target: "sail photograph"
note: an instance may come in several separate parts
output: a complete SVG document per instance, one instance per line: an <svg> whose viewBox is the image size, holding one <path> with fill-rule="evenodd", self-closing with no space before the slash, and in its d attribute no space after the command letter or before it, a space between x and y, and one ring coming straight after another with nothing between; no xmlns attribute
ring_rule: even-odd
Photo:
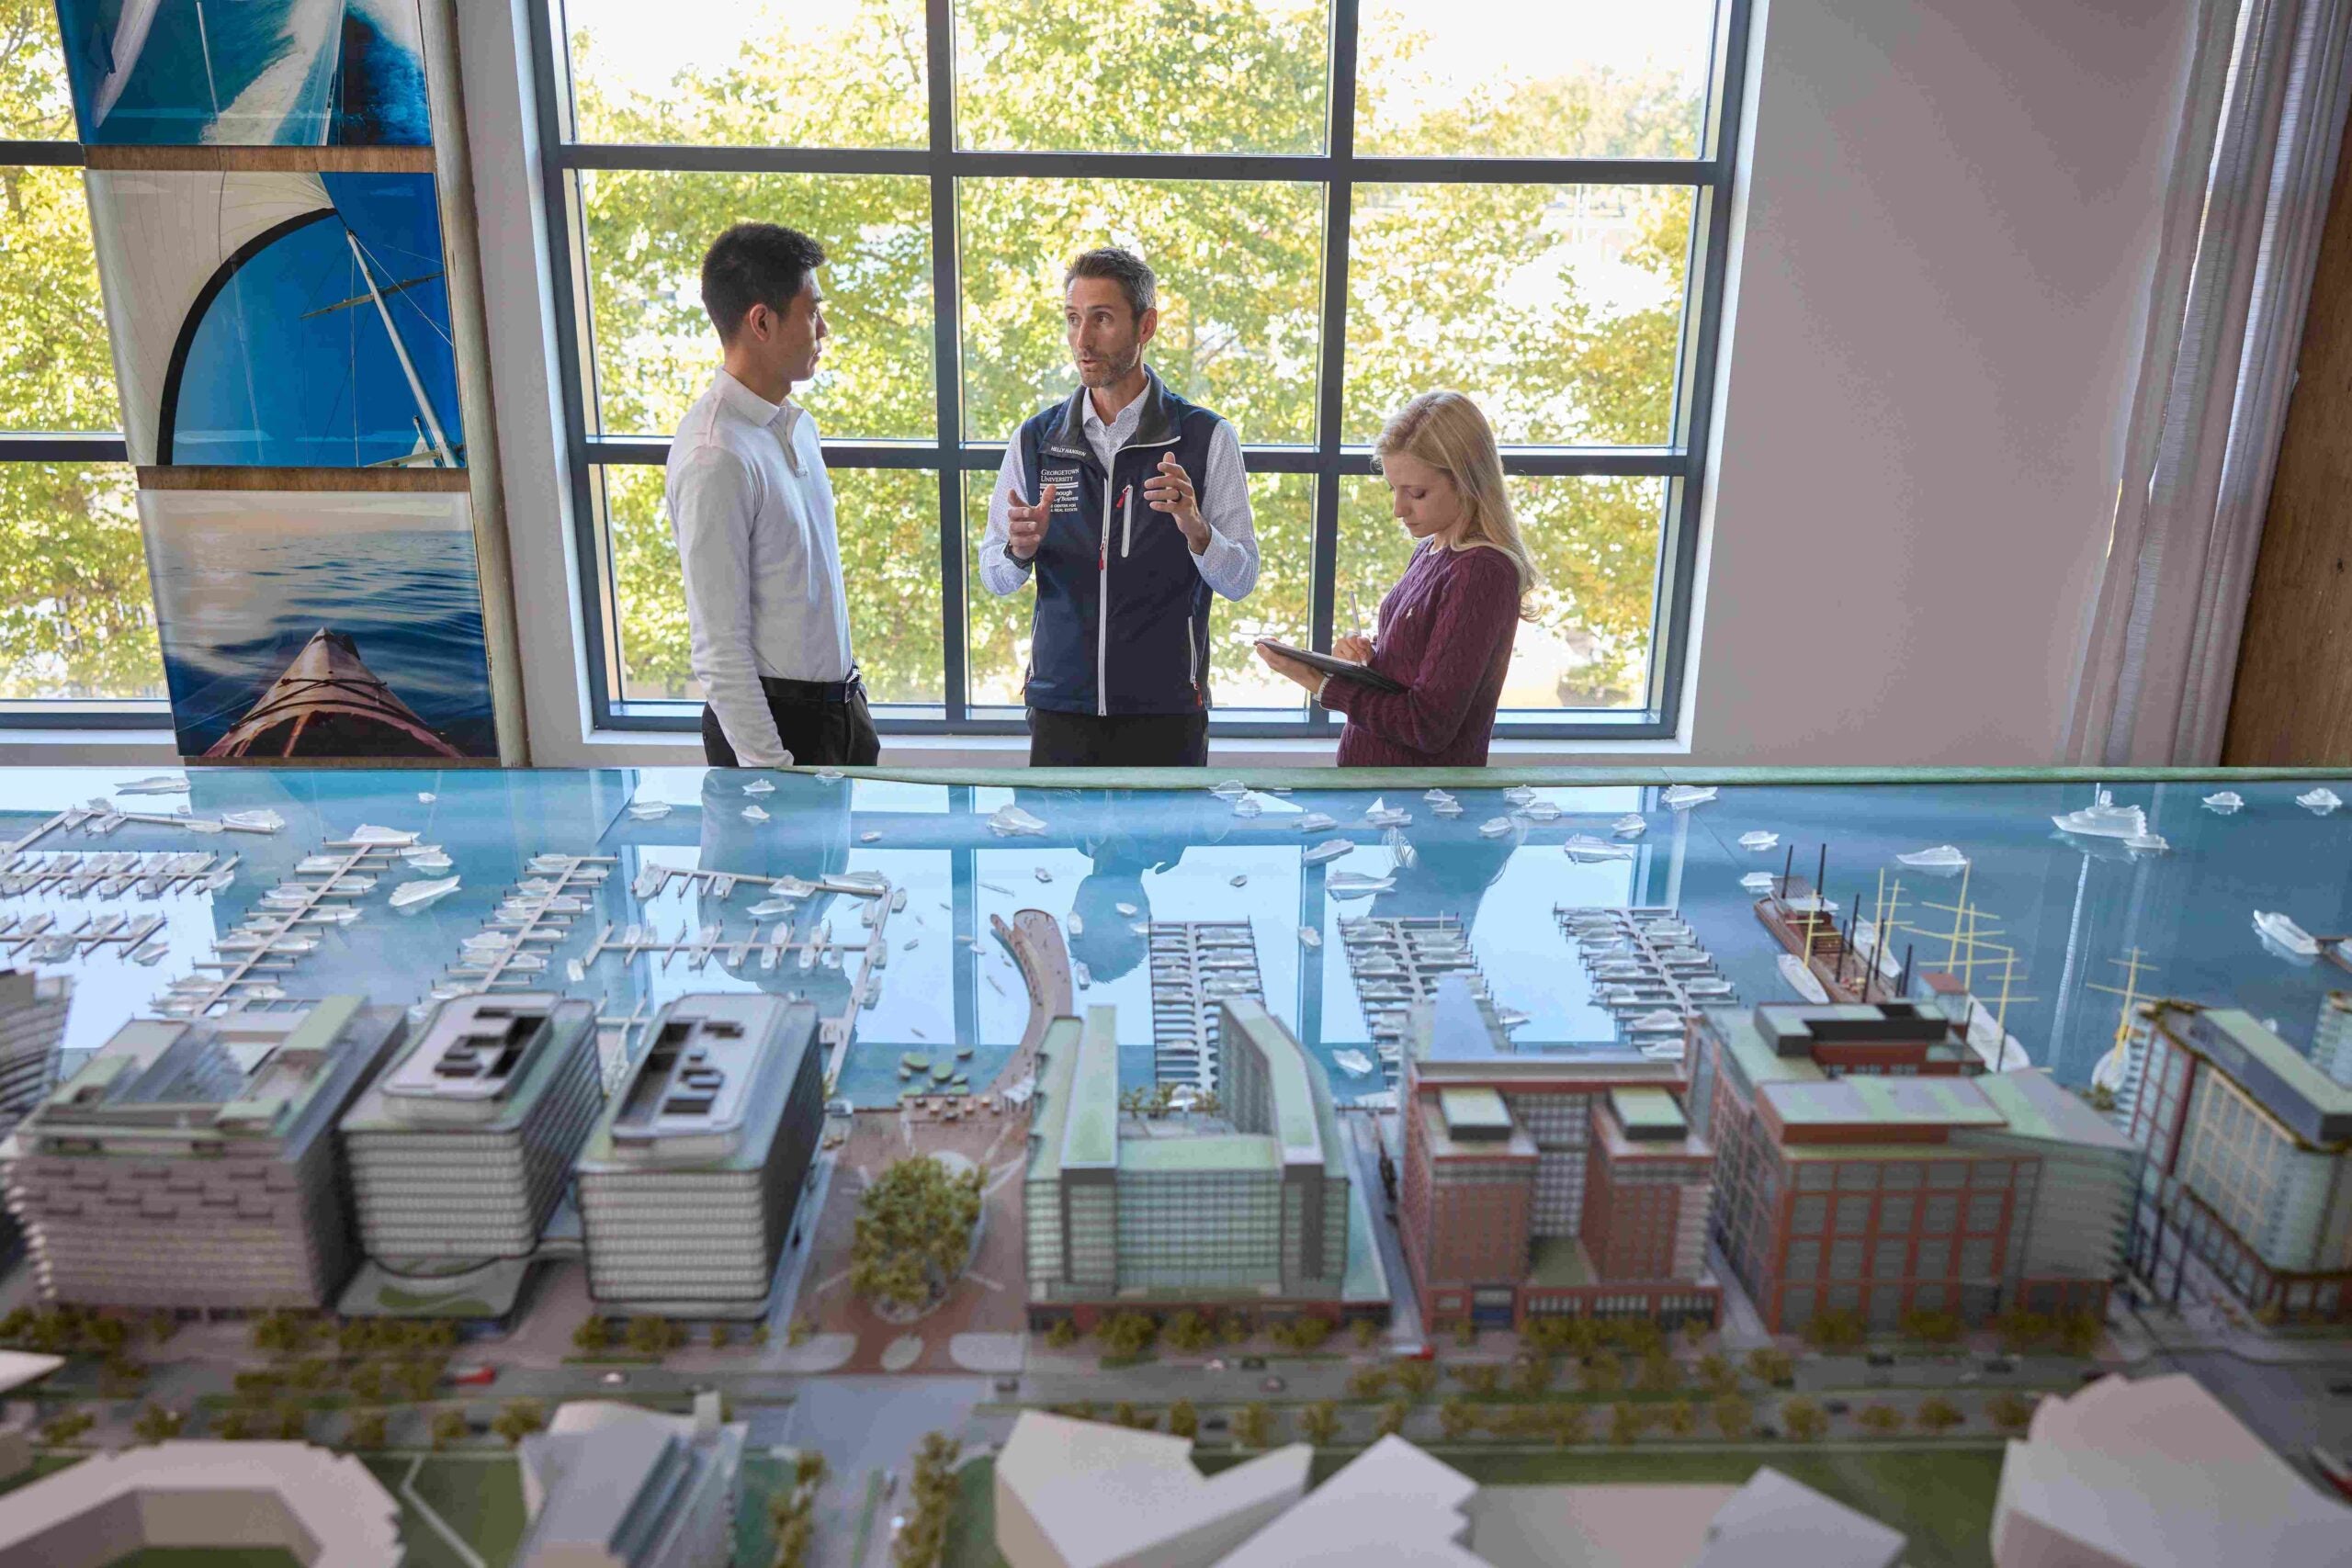
<svg viewBox="0 0 2352 1568"><path fill-rule="evenodd" d="M217 761L492 758L497 753L469 502L463 492L429 494L146 490L140 496L175 731L183 755Z"/></svg>
<svg viewBox="0 0 2352 1568"><path fill-rule="evenodd" d="M416 0L58 0L59 17L80 139L86 144L262 146L427 145L431 141Z"/></svg>
<svg viewBox="0 0 2352 1568"><path fill-rule="evenodd" d="M435 182L431 175L397 173L164 172L92 170L86 179L131 459L139 464L363 468L462 468L465 458Z"/></svg>

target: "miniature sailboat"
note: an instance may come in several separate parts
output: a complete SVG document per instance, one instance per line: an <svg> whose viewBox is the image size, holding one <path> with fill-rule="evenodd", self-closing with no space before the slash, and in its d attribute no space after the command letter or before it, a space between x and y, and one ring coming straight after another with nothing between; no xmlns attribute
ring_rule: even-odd
<svg viewBox="0 0 2352 1568"><path fill-rule="evenodd" d="M1778 832L1755 830L1740 835L1737 841L1740 847L1752 852L1764 852L1779 844Z"/></svg>
<svg viewBox="0 0 2352 1568"><path fill-rule="evenodd" d="M1043 835L1046 830L1047 823L1016 805L1007 804L991 813L987 824L992 833L1000 837L1021 835Z"/></svg>
<svg viewBox="0 0 2352 1568"><path fill-rule="evenodd" d="M1773 874L1767 872L1757 872L1743 875L1740 884L1743 889L1751 893L1761 894L1770 892L1777 879Z"/></svg>
<svg viewBox="0 0 2352 1568"><path fill-rule="evenodd" d="M1579 863L1592 863L1605 861L1632 859L1635 852L1633 846L1597 839L1589 835L1577 834L1563 842L1562 848L1570 858Z"/></svg>
<svg viewBox="0 0 2352 1568"><path fill-rule="evenodd" d="M2094 804L2087 807L2053 816L2052 822L2063 831L2082 836L2126 839L2147 834L2148 827L2144 811L2137 806L2117 807L2109 791L2100 790Z"/></svg>
<svg viewBox="0 0 2352 1568"><path fill-rule="evenodd" d="M2232 815L2242 809L2245 804L2244 798L2234 791L2224 790L2203 797L2201 804L2208 809L2221 815Z"/></svg>
<svg viewBox="0 0 2352 1568"><path fill-rule="evenodd" d="M1351 1076L1361 1077L1369 1075L1373 1069L1374 1063L1363 1052L1351 1049L1342 1049L1334 1052L1332 1059L1334 1064Z"/></svg>
<svg viewBox="0 0 2352 1568"><path fill-rule="evenodd" d="M1660 797L1662 804L1673 810L1687 810L1715 799L1719 791L1714 787L1680 784L1668 788Z"/></svg>
<svg viewBox="0 0 2352 1568"><path fill-rule="evenodd" d="M1302 856L1303 862L1309 865L1320 864L1343 857L1355 847L1350 840L1334 838L1317 844L1305 851Z"/></svg>
<svg viewBox="0 0 2352 1568"><path fill-rule="evenodd" d="M1513 829L1513 824L1508 817L1498 817L1486 820L1477 829L1482 838L1498 839L1509 835Z"/></svg>
<svg viewBox="0 0 2352 1568"><path fill-rule="evenodd" d="M2321 785L2295 797L2296 803L2318 815L2324 816L2342 807L2342 799L2326 786Z"/></svg>
<svg viewBox="0 0 2352 1568"><path fill-rule="evenodd" d="M365 665L351 637L322 627L316 631L253 707L203 754L208 759L260 758L438 756L458 759L464 754L432 729Z"/></svg>
<svg viewBox="0 0 2352 1568"><path fill-rule="evenodd" d="M1398 827L1410 824L1411 813L1400 809L1385 807L1383 800L1376 796L1373 806L1366 810L1363 820L1365 825L1376 828Z"/></svg>
<svg viewBox="0 0 2352 1568"><path fill-rule="evenodd" d="M2315 957L2318 953L2317 942L2288 916L2281 912L2256 910L2253 915L2253 924L2257 932L2269 942L2295 956L2306 958Z"/></svg>
<svg viewBox="0 0 2352 1568"><path fill-rule="evenodd" d="M1328 831L1338 826L1336 819L1323 813L1314 811L1299 818L1296 825L1302 833Z"/></svg>
<svg viewBox="0 0 2352 1568"><path fill-rule="evenodd" d="M445 879L408 884L394 890L390 898L390 906L396 909L415 908L435 901L457 890L460 885L460 878L452 876Z"/></svg>
<svg viewBox="0 0 2352 1568"><path fill-rule="evenodd" d="M1820 980L1792 953L1781 953L1777 960L1779 969L1784 978L1805 1000L1817 1004L1826 1004L1831 999Z"/></svg>
<svg viewBox="0 0 2352 1568"><path fill-rule="evenodd" d="M1967 856L1953 845L1942 844L1915 852L1898 854L1895 858L1904 865L1918 869L1940 872L1958 871L1970 863Z"/></svg>
<svg viewBox="0 0 2352 1568"><path fill-rule="evenodd" d="M1646 830L1646 820L1637 814L1627 814L1612 823L1612 832L1615 836L1626 838L1638 837Z"/></svg>

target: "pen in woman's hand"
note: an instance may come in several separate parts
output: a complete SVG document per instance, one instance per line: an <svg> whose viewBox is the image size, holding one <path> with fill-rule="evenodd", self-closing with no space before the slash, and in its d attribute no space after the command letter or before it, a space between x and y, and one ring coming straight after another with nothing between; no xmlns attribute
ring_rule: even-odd
<svg viewBox="0 0 2352 1568"><path fill-rule="evenodd" d="M1360 637L1365 634L1360 603L1354 589L1351 584L1349 591L1351 615L1355 633Z"/></svg>

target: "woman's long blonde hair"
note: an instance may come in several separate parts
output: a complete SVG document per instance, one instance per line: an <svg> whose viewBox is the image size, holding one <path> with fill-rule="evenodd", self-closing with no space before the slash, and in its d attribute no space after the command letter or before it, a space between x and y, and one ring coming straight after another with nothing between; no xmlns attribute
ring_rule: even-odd
<svg viewBox="0 0 2352 1568"><path fill-rule="evenodd" d="M1525 602L1539 576L1521 537L1508 494L1497 443L1485 415L1467 396L1450 390L1434 390L1417 395L1387 420L1373 446L1375 468L1389 455L1402 453L1445 475L1460 495L1465 514L1457 547L1483 547L1496 549L1510 558L1519 572L1522 617L1532 615Z"/></svg>

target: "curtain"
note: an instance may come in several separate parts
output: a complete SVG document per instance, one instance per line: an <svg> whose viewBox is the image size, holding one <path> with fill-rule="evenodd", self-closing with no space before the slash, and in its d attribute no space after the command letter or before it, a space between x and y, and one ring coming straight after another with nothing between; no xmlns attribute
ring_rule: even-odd
<svg viewBox="0 0 2352 1568"><path fill-rule="evenodd" d="M2061 761L2082 765L2213 764L2220 757L2244 621L2352 82L2352 0L2204 0L2164 225L2109 549L2089 616Z"/></svg>

